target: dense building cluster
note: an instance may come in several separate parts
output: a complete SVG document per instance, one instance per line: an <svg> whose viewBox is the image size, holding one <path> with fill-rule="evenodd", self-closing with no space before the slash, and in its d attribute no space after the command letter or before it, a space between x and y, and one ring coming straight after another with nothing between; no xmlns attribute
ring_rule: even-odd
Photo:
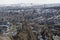
<svg viewBox="0 0 60 40"><path fill-rule="evenodd" d="M44 8L37 7L31 6L33 7L11 7L7 6L9 7L0 7L0 23L1 23L0 27L0 31L4 31L2 32L4 33L0 32L0 35L1 33L4 35L1 35L6 37L5 39L8 39L7 36L12 40L43 40L41 39L46 40L51 40L56 39L52 37L54 36L55 37L57 34L59 38L60 36L60 24L59 26L60 22L60 9L59 9L55 7L51 8L47 7L49 8L46 8L42 7ZM5 30L3 30L3 29L4 29ZM4 38L4 37L3 36L3 38Z"/></svg>

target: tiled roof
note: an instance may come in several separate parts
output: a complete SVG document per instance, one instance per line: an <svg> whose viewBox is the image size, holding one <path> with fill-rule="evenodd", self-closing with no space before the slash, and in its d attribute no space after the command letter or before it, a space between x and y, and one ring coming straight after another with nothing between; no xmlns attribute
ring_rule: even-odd
<svg viewBox="0 0 60 40"><path fill-rule="evenodd" d="M7 22L0 22L0 25L7 25Z"/></svg>

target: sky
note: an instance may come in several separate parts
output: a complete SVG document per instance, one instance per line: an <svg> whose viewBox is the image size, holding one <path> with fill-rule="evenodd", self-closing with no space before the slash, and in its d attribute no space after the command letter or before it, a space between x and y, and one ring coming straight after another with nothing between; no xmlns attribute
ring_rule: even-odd
<svg viewBox="0 0 60 40"><path fill-rule="evenodd" d="M0 0L0 5L3 4L8 4L6 5L13 4L19 4L23 3L26 4L30 3L35 4L49 4L56 3L60 3L60 0Z"/></svg>

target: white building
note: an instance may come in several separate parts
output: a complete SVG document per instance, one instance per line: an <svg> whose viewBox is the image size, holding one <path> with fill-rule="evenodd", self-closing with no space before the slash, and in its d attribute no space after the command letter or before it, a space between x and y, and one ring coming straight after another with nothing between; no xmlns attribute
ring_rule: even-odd
<svg viewBox="0 0 60 40"><path fill-rule="evenodd" d="M8 31L10 27L10 23L8 22L0 22L0 32L7 32Z"/></svg>

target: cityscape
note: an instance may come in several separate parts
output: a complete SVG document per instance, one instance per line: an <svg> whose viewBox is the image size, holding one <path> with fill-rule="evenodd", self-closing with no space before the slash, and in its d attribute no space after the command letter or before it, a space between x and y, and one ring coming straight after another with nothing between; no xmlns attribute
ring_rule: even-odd
<svg viewBox="0 0 60 40"><path fill-rule="evenodd" d="M0 6L0 40L60 40L60 4L51 4L37 5L23 6L22 6L18 4L16 6L15 3L12 7L11 5L9 6Z"/></svg>

